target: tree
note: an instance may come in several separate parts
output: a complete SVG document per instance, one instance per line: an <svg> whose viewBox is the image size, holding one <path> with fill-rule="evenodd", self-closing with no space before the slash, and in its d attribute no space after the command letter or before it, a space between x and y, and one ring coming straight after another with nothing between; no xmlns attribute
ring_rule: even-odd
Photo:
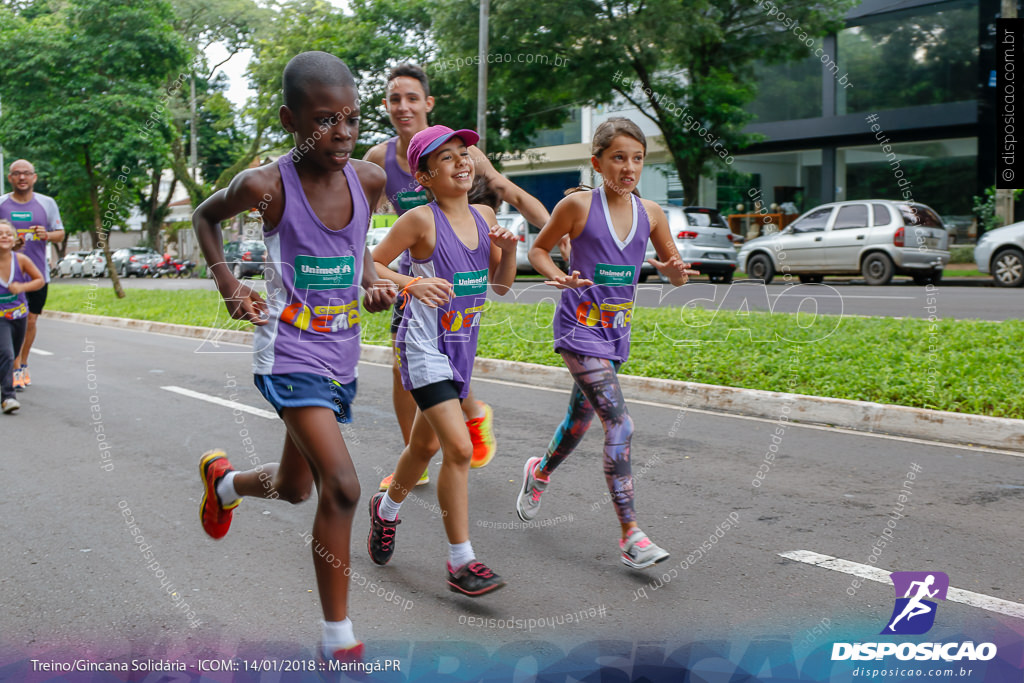
<svg viewBox="0 0 1024 683"><path fill-rule="evenodd" d="M514 61L490 65L491 81L500 84L500 92L488 92L488 111L501 114L490 127L521 135L529 128L529 116L540 109L530 98L535 91L554 103L610 103L617 98L636 107L659 128L687 198L696 198L699 178L755 140L741 131L752 117L747 107L757 93L752 72L757 62L777 63L808 56L811 50L805 41L837 29L852 0L813 1L795 0L784 5L786 20L773 3L747 0L696 0L684 3L673 0L567 0L553 4L530 0L504 0L491 6L491 55L509 54ZM467 27L477 26L478 2L439 0L433 28L440 37L442 56L471 59L476 49ZM519 63L517 55L533 55L533 63ZM553 66L556 57L567 62L563 70ZM558 114L563 121L569 112L564 104ZM500 104L497 113L491 105L495 97Z"/></svg>
<svg viewBox="0 0 1024 683"><path fill-rule="evenodd" d="M61 191L58 198L64 207L74 204L74 215L88 215L92 229L111 263L107 237L111 228L123 223L138 185L146 182L149 142L145 133L144 122L167 105L160 98L160 86L188 62L184 42L172 31L170 6L162 0L71 0L30 18L10 14L4 17L5 28L0 47L0 95L5 103L0 132L5 147L31 152L25 155L45 160L50 169L60 169L50 179ZM116 273L109 267L114 289L119 297L125 296Z"/></svg>

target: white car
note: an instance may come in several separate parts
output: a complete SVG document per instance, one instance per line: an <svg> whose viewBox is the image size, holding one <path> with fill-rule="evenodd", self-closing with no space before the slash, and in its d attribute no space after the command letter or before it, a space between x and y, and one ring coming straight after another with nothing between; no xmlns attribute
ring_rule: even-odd
<svg viewBox="0 0 1024 683"><path fill-rule="evenodd" d="M369 228L367 235L367 246L370 250L372 255L374 247L379 244L388 233L390 229L389 227L383 227L381 228ZM389 266L392 270L398 270L398 265L401 257L394 259Z"/></svg>
<svg viewBox="0 0 1024 683"><path fill-rule="evenodd" d="M86 250L67 253L58 263L56 269L56 273L58 277L82 277L83 263L86 258L91 252Z"/></svg>
<svg viewBox="0 0 1024 683"><path fill-rule="evenodd" d="M81 277L103 277L107 275L106 263L106 259L102 249L95 249L83 260Z"/></svg>
<svg viewBox="0 0 1024 683"><path fill-rule="evenodd" d="M1002 287L1019 287L1024 285L1024 221L985 232L978 240L974 250L974 256L978 271L991 274L996 285Z"/></svg>
<svg viewBox="0 0 1024 683"><path fill-rule="evenodd" d="M495 214L499 225L516 235L519 242L516 253L517 272L524 273L531 273L535 272L533 267L529 260L528 253L541 229L532 225L521 214L513 212ZM561 252L557 245L551 251L552 259L559 268L565 269L565 263L561 256Z"/></svg>

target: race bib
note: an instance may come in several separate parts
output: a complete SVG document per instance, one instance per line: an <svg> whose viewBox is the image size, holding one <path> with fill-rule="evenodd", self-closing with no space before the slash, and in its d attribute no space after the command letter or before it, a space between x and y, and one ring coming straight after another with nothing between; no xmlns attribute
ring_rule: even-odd
<svg viewBox="0 0 1024 683"><path fill-rule="evenodd" d="M295 263L294 287L296 291L307 290L323 290L346 289L352 286L354 281L355 261L353 256L331 257L296 256Z"/></svg>

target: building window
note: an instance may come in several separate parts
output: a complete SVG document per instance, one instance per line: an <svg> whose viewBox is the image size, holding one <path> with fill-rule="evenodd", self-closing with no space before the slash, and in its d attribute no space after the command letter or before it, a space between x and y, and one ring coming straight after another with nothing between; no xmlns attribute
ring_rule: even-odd
<svg viewBox="0 0 1024 683"><path fill-rule="evenodd" d="M822 117L822 68L819 59L812 55L804 60L782 64L767 65L762 62L755 64L755 77L758 89L757 95L748 110L757 118L751 123L762 123L798 119ZM822 45L819 38L816 47Z"/></svg>
<svg viewBox="0 0 1024 683"><path fill-rule="evenodd" d="M545 129L535 132L531 138L529 146L535 148L580 143L582 139L581 109L573 108L568 119L561 127L553 129Z"/></svg>
<svg viewBox="0 0 1024 683"><path fill-rule="evenodd" d="M886 15L838 33L838 63L843 71L848 71L850 87L837 88L836 110L839 115L915 106L967 101L976 99L979 52L978 29L979 18L977 2L965 7L957 7L955 3L940 11L896 18Z"/></svg>
<svg viewBox="0 0 1024 683"><path fill-rule="evenodd" d="M977 176L977 137L884 145L837 148L836 180L843 193L836 199L875 199L912 200L928 205L940 214L947 223L970 222L972 210L972 192Z"/></svg>

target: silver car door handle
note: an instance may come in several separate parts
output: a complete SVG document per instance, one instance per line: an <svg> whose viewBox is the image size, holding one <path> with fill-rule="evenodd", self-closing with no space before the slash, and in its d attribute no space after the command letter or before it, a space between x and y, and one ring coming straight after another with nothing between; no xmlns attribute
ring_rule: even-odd
<svg viewBox="0 0 1024 683"><path fill-rule="evenodd" d="M822 237L819 236L814 239L814 241L822 241Z"/></svg>
<svg viewBox="0 0 1024 683"><path fill-rule="evenodd" d="M864 235L860 235L855 238L858 240L862 240L864 239Z"/></svg>

